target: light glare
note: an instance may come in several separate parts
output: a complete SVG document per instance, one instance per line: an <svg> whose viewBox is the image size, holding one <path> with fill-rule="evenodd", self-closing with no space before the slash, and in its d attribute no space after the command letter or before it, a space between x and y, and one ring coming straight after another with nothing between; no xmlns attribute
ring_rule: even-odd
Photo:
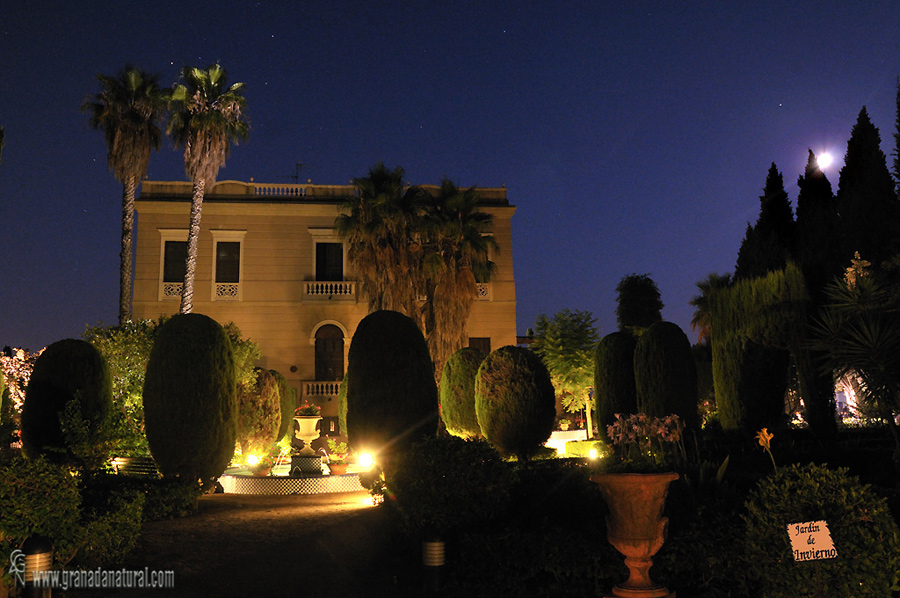
<svg viewBox="0 0 900 598"><path fill-rule="evenodd" d="M358 458L358 462L360 467L367 469L371 468L374 464L374 458L372 454L368 453L361 453Z"/></svg>
<svg viewBox="0 0 900 598"><path fill-rule="evenodd" d="M829 153L825 152L820 155L816 158L817 164L820 169L823 170L829 167L833 162L833 156Z"/></svg>

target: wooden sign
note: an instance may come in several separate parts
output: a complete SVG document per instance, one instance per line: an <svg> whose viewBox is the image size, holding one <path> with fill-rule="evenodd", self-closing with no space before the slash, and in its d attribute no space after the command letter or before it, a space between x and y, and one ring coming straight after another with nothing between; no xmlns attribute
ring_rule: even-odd
<svg viewBox="0 0 900 598"><path fill-rule="evenodd" d="M808 522L792 523L786 526L791 543L795 562L833 558L839 557L833 543L826 520Z"/></svg>

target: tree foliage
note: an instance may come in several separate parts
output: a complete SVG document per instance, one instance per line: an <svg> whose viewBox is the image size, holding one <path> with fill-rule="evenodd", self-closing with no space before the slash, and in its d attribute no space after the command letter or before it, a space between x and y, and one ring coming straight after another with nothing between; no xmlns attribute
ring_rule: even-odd
<svg viewBox="0 0 900 598"><path fill-rule="evenodd" d="M898 218L900 214L900 207L884 154L881 149L879 131L871 122L865 107L863 107L853 128L848 143L843 166L840 172L837 196L837 206L844 238L842 262L847 263L855 251L878 267L897 252Z"/></svg>
<svg viewBox="0 0 900 598"><path fill-rule="evenodd" d="M65 339L49 345L35 363L26 392L21 421L23 450L31 459L42 455L55 462L86 466L85 458L91 458L75 447L70 435L74 432L68 425L70 420L84 428L81 442L99 448L106 445L108 430L106 424L112 405L112 392L109 368L101 354L87 342L75 339ZM75 412L69 411L69 417L64 417L71 404ZM96 456L102 461L106 454Z"/></svg>
<svg viewBox="0 0 900 598"><path fill-rule="evenodd" d="M457 351L445 362L440 382L440 413L446 428L450 434L464 439L480 437L481 433L475 408L475 381L479 367L487 355L478 349L466 347Z"/></svg>
<svg viewBox="0 0 900 598"><path fill-rule="evenodd" d="M277 379L267 370L255 367L256 380L251 384L242 384L237 386L238 415L237 420L237 442L243 456L256 452L268 451L275 442L282 423L281 398Z"/></svg>
<svg viewBox="0 0 900 598"><path fill-rule="evenodd" d="M617 304L616 313L619 330L628 331L636 335L656 322L662 320L661 311L664 307L657 284L650 278L649 274L630 274L623 277L616 287L617 297Z"/></svg>
<svg viewBox="0 0 900 598"><path fill-rule="evenodd" d="M347 373L347 433L350 444L355 450L372 452L389 459L392 454L404 450L420 439L436 433L438 417L438 397L432 363L424 337L412 319L396 311L380 310L367 315L359 324L351 342Z"/></svg>
<svg viewBox="0 0 900 598"><path fill-rule="evenodd" d="M690 342L679 326L671 322L661 321L649 327L637 342L634 355L635 386L638 411L654 417L663 417L670 414L678 414L687 429L698 429L700 424L697 400L697 373Z"/></svg>
<svg viewBox="0 0 900 598"><path fill-rule="evenodd" d="M162 133L160 127L164 113L168 94L159 88L158 75L149 74L129 65L116 76L97 75L102 90L97 94L89 97L82 104L82 110L90 113L90 126L104 131L108 155L108 166L123 185L122 206L122 219L119 323L124 324L131 318L132 251L135 188L147 171L151 152L160 148Z"/></svg>
<svg viewBox="0 0 900 598"><path fill-rule="evenodd" d="M732 282L732 278L730 274L721 275L716 273L710 273L707 278L696 283L700 293L692 298L689 304L695 308L691 322L691 329L698 332L698 343L708 342L711 338L712 334L710 308L709 303L709 295L715 289L726 288L730 286Z"/></svg>
<svg viewBox="0 0 900 598"><path fill-rule="evenodd" d="M549 372L554 386L566 411L572 413L585 409L589 435L593 428L592 412L596 406L592 398L594 391L594 357L599 337L595 325L596 321L590 312L564 309L554 315L552 319L543 314L539 315L535 325L535 341L531 347L542 359Z"/></svg>
<svg viewBox="0 0 900 598"><path fill-rule="evenodd" d="M237 407L234 357L229 338L222 327L209 317L199 314L179 314L168 319L160 328L149 359L143 392L147 439L155 462L163 475L177 477L188 483L200 481L205 485L223 472L234 454L237 424Z"/></svg>
<svg viewBox="0 0 900 598"><path fill-rule="evenodd" d="M637 412L634 367L634 353L636 345L636 339L630 332L618 331L604 336L597 345L594 364L594 385L598 416L598 426L601 436L605 438L607 433L607 427L614 422L616 414L632 414Z"/></svg>
<svg viewBox="0 0 900 598"><path fill-rule="evenodd" d="M285 437L291 430L291 425L293 421L294 412L298 405L298 396L297 389L290 385L284 375L274 370L269 370L269 373L273 375L278 386L280 401L281 422L276 437L276 442Z"/></svg>
<svg viewBox="0 0 900 598"><path fill-rule="evenodd" d="M514 455L521 459L528 459L536 453L551 434L556 418L555 393L549 373L540 358L533 351L513 346L505 346L494 351L484 360L479 368L475 386L477 418L484 437L504 455Z"/></svg>
<svg viewBox="0 0 900 598"><path fill-rule="evenodd" d="M183 147L185 170L193 185L187 248L186 268L179 313L190 313L193 307L193 294L202 206L206 188L213 188L218 172L224 165L232 144L249 136L249 125L246 119L246 98L242 95L244 83L227 84L227 73L216 63L205 70L188 66L183 67L181 75L184 82L175 86L170 97L171 115L167 130L176 148Z"/></svg>
<svg viewBox="0 0 900 598"><path fill-rule="evenodd" d="M479 210L480 196L475 186L461 191L451 180L444 178L436 194L427 194L423 221L425 302L423 306L424 330L432 357L439 372L450 355L466 345L468 319L471 307L477 296L477 282L490 282L496 266L489 258L491 249L497 251L497 244L490 233L494 216Z"/></svg>
<svg viewBox="0 0 900 598"><path fill-rule="evenodd" d="M783 177L773 162L768 172L763 193L760 197L760 212L756 224L748 229L739 251L734 276L736 280L764 276L770 272L779 270L784 268L790 255L794 234L794 220L788 196L784 188Z"/></svg>
<svg viewBox="0 0 900 598"><path fill-rule="evenodd" d="M719 420L726 429L742 429L748 432L767 426L773 428L784 419L784 393L787 387L788 363L784 350L800 351L804 336L805 314L808 297L802 275L796 265L789 263L787 268L763 277L739 281L730 287L713 290L709 297L711 312L714 386ZM765 356L773 350L782 351L780 355L772 354Z"/></svg>

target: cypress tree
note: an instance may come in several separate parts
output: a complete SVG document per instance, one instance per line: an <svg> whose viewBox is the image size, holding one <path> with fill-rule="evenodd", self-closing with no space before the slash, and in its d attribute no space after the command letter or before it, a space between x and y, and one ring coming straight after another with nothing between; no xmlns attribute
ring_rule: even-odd
<svg viewBox="0 0 900 598"><path fill-rule="evenodd" d="M808 162L803 175L798 178L799 192L797 202L796 235L794 256L799 264L811 296L815 300L820 299L825 287L833 278L841 273L843 266L839 241L841 234L836 203L830 182L819 167L814 153L809 149Z"/></svg>
<svg viewBox="0 0 900 598"><path fill-rule="evenodd" d="M555 393L548 370L539 357L533 351L513 346L506 346L493 351L480 365L475 383L476 410L478 421L484 436L502 455L514 455L523 460L535 455L550 436L556 418Z"/></svg>
<svg viewBox="0 0 900 598"><path fill-rule="evenodd" d="M436 434L438 418L438 396L430 354L424 337L414 321L400 312L380 310L367 315L359 324L351 342L349 353L347 376L347 431L350 444L355 450L376 452L379 457L390 459L391 454L409 448L418 440Z"/></svg>
<svg viewBox="0 0 900 598"><path fill-rule="evenodd" d="M785 267L793 240L794 225L793 216L788 196L784 188L783 177L773 162L768 173L763 193L760 197L760 214L754 227L748 226L747 232L739 250L735 272L735 280L761 276Z"/></svg>
<svg viewBox="0 0 900 598"><path fill-rule="evenodd" d="M634 371L638 411L654 417L662 417L674 413L682 419L687 429L699 429L699 413L697 407L697 373L689 339L679 326L671 322L661 321L648 328L637 342L634 353Z"/></svg>
<svg viewBox="0 0 900 598"><path fill-rule="evenodd" d="M480 437L481 433L475 408L475 381L479 367L487 355L478 349L465 347L455 352L444 364L440 385L440 407L441 417L449 433L464 439Z"/></svg>
<svg viewBox="0 0 900 598"><path fill-rule="evenodd" d="M597 346L595 354L594 385L598 419L598 427L601 437L607 438L607 427L615 421L615 413L632 414L637 412L634 367L634 354L636 343L635 337L628 332L619 331L608 334L601 339Z"/></svg>
<svg viewBox="0 0 900 598"><path fill-rule="evenodd" d="M26 392L21 414L21 436L25 454L31 459L43 454L54 462L78 464L78 456L72 453L66 442L64 431L60 421L60 415L72 401L80 401L80 416L88 428L89 442L101 442L101 426L112 406L112 384L108 365L98 350L86 341L75 339L64 339L48 346L35 362Z"/></svg>
<svg viewBox="0 0 900 598"><path fill-rule="evenodd" d="M856 251L877 268L894 254L897 248L896 234L898 230L897 222L900 211L893 181L887 167L886 158L880 147L880 133L870 120L865 107L863 107L852 130L845 157L845 164L840 172L837 196L837 207L845 240L843 247L842 261L846 266Z"/></svg>
<svg viewBox="0 0 900 598"><path fill-rule="evenodd" d="M148 363L143 392L146 433L151 452L161 473L165 476L179 478L187 484L201 482L206 486L226 468L234 453L237 425L236 372L231 342L222 326L205 315L192 313L175 315L160 326Z"/></svg>

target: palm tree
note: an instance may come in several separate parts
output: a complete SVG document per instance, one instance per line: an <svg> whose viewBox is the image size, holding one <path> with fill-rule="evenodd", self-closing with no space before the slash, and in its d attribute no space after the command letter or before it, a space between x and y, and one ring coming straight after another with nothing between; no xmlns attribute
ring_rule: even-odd
<svg viewBox="0 0 900 598"><path fill-rule="evenodd" d="M134 217L134 200L136 187L141 177L145 175L152 150L159 149L162 135L160 127L166 103L166 93L159 88L157 75L151 75L131 66L126 66L117 76L97 75L101 85L101 92L85 99L81 107L82 111L90 112L90 126L104 131L108 155L108 166L123 185L122 204L122 227L120 265L119 323L123 324L131 318L132 273L132 252Z"/></svg>
<svg viewBox="0 0 900 598"><path fill-rule="evenodd" d="M697 281L696 285L701 292L688 303L696 308L691 321L691 326L692 330L698 331L698 344L711 339L711 315L709 299L710 293L714 290L729 287L732 281L730 274L721 275L714 273L710 273L705 280Z"/></svg>
<svg viewBox="0 0 900 598"><path fill-rule="evenodd" d="M249 136L249 125L245 118L246 99L242 94L244 83L237 83L227 86L226 71L216 63L205 70L194 67L183 67L181 76L185 83L174 86L171 96L172 114L166 132L171 136L176 148L184 146L184 160L186 172L193 184L185 275L179 313L190 313L193 306L193 292L202 204L206 187L213 187L219 169L224 166L232 144Z"/></svg>
<svg viewBox="0 0 900 598"><path fill-rule="evenodd" d="M425 333L438 375L447 359L457 350L467 344L467 325L470 309L477 296L477 282L490 282L496 266L489 258L491 250L497 250L497 245L493 236L489 234L493 223L492 215L479 210L480 197L475 186L461 191L451 180L444 178L436 195L429 197L424 223L424 256L425 296L424 315Z"/></svg>
<svg viewBox="0 0 900 598"><path fill-rule="evenodd" d="M389 171L381 162L369 169L368 176L354 179L357 193L343 204L344 213L335 220L336 231L348 242L348 258L355 268L361 291L367 298L370 311L386 309L401 312L421 324L418 301L424 288L421 264L422 248L419 234L424 198L421 188L406 185L403 180L404 172L401 166Z"/></svg>

